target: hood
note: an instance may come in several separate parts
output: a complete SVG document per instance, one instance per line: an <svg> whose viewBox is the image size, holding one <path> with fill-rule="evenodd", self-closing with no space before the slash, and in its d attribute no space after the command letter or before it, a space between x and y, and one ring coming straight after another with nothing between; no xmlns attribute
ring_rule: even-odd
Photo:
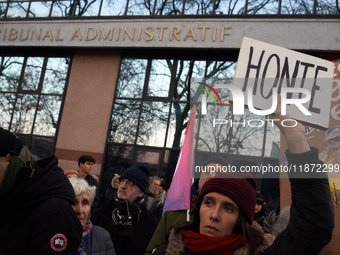
<svg viewBox="0 0 340 255"><path fill-rule="evenodd" d="M32 177L28 178L22 178L13 185L12 189L0 196L0 203L7 209L0 211L1 215L5 211L10 214L12 211L29 209L31 207L35 207L42 202L50 198L59 198L67 200L71 204L75 204L75 197L73 189L67 177L63 173L62 169L58 165L58 159L55 157L52 157L36 162L34 167L35 171Z"/></svg>

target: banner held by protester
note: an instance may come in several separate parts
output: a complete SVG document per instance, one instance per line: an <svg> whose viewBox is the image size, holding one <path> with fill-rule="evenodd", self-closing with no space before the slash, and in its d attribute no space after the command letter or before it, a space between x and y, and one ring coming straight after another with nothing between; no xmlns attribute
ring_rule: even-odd
<svg viewBox="0 0 340 255"><path fill-rule="evenodd" d="M163 210L163 214L167 211L186 210L190 209L191 186L193 177L194 155L194 151L193 147L194 143L195 121L196 113L196 105L193 105L191 113L186 129L184 142L181 148L176 168L165 202Z"/></svg>

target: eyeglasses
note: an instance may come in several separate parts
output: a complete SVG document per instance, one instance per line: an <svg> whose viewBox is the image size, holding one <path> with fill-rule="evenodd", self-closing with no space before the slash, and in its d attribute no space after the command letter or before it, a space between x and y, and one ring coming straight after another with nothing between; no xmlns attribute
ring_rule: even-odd
<svg viewBox="0 0 340 255"><path fill-rule="evenodd" d="M121 185L125 183L127 183L125 184L129 187L132 187L136 185L135 183L128 179L124 178L122 180L121 178L119 185Z"/></svg>

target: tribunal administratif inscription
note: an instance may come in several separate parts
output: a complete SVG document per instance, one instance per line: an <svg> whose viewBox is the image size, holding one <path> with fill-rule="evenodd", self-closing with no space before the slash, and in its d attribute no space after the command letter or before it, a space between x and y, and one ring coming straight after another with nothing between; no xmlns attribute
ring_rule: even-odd
<svg viewBox="0 0 340 255"><path fill-rule="evenodd" d="M71 38L66 38L69 40L89 41L96 40L103 40L116 41L128 39L132 40L141 41L141 40L148 41L156 40L163 41L164 37L170 41L175 40L179 41L190 39L194 41L200 40L205 41L208 34L210 40L213 41L219 40L223 43L225 35L231 35L226 31L231 29L231 27L221 27L218 32L217 27L205 27L199 26L197 32L192 26L186 31L181 30L181 28L176 26L177 27L133 27L132 30L126 27L122 28L121 27L104 29L103 27L97 28L92 27L82 28L76 28ZM64 41L61 28L53 29L49 28L45 29L39 28L30 28L26 29L20 28L5 28L0 31L3 41L13 41L17 40L24 41L31 40L36 40ZM210 28L212 33L206 33Z"/></svg>
<svg viewBox="0 0 340 255"><path fill-rule="evenodd" d="M204 26L198 25L194 26L190 25L170 26L107 26L97 26L94 24L91 26L81 25L83 26L58 26L51 24L31 25L28 26L24 24L14 26L8 25L3 26L0 30L0 42L21 43L41 43L48 44L60 42L68 42L72 43L85 42L101 42L104 44L110 42L164 42L203 42L207 41L212 42L224 42L226 37L230 35L232 28L229 26Z"/></svg>
<svg viewBox="0 0 340 255"><path fill-rule="evenodd" d="M215 18L203 19L173 18L171 19L83 19L61 20L57 19L49 20L28 20L24 19L0 20L0 46L21 47L86 47L131 48L135 47L142 48L172 48L207 49L211 48L218 49L239 49L244 36L261 40L284 47L299 50L339 50L339 35L340 23L338 19L321 20L313 19L245 19L236 18L220 19ZM317 37L314 31L318 31Z"/></svg>

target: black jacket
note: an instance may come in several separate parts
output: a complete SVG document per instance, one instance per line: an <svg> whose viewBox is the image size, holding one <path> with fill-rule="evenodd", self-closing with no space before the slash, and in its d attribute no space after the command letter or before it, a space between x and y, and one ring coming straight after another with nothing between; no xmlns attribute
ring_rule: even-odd
<svg viewBox="0 0 340 255"><path fill-rule="evenodd" d="M88 174L87 174L85 178L84 178L90 186L95 186L96 188L96 195L91 207L91 210L92 212L100 206L100 191L98 182L96 181L92 175Z"/></svg>
<svg viewBox="0 0 340 255"><path fill-rule="evenodd" d="M292 202L290 212L290 219L287 228L277 236L275 242L263 253L266 255L271 254L275 255L286 254L309 254L307 255L319 254L323 247L327 245L332 238L332 234L334 226L334 212L327 173L318 166L322 166L323 162L319 161L318 150L312 147L311 151L299 154L292 154L286 151L286 153L289 165L297 166L296 171L292 170L288 174L291 182Z"/></svg>
<svg viewBox="0 0 340 255"><path fill-rule="evenodd" d="M75 197L73 189L69 181L61 169L57 166L58 162L57 157L52 157L36 163L36 170L34 175L30 179L21 169L17 179L12 190L0 196L0 202L1 206L0 215L0 249L4 255L11 254L72 254L76 254L81 240L82 232L82 227L71 206L75 201Z"/></svg>

